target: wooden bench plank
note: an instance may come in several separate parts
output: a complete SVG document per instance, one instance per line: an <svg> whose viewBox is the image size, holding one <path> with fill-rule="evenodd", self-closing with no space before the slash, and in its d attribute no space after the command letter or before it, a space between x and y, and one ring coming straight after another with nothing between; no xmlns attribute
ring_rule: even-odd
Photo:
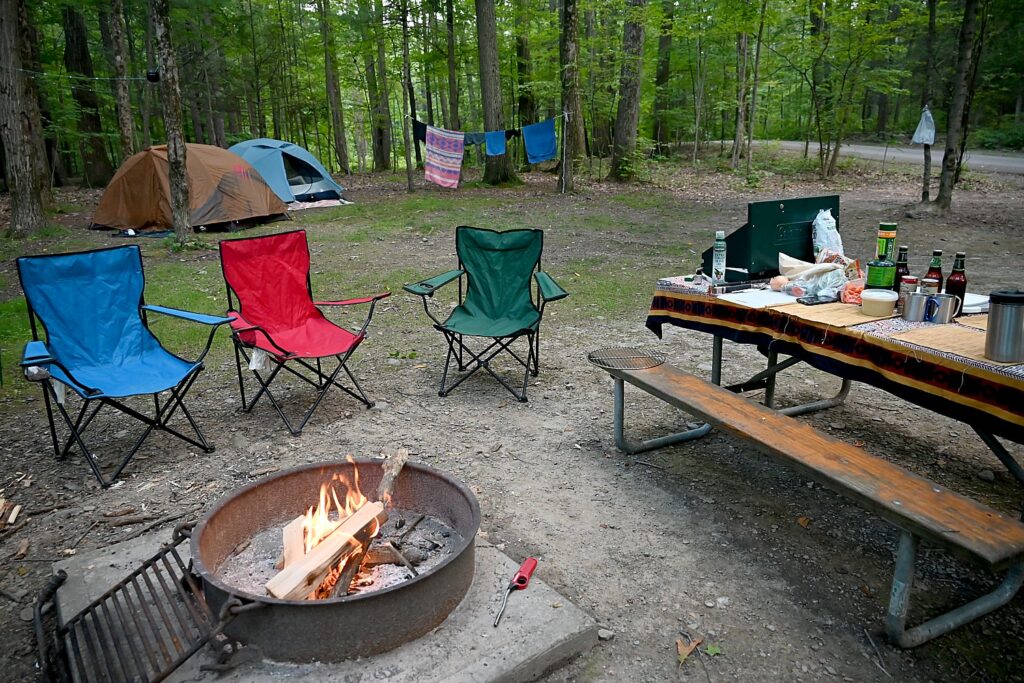
<svg viewBox="0 0 1024 683"><path fill-rule="evenodd" d="M901 467L820 432L811 426L741 397L668 364L663 364L653 368L641 370L607 370L612 376L630 383L664 401L754 444L761 451L797 469L804 475L848 496L897 526L937 544L966 559L983 561L997 571L1024 557L1024 523L987 507L979 502L948 490Z"/></svg>

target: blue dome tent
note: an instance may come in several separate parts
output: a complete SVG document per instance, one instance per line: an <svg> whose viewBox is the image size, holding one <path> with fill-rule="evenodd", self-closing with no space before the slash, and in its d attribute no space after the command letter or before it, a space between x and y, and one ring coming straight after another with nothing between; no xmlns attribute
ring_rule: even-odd
<svg viewBox="0 0 1024 683"><path fill-rule="evenodd" d="M335 182L319 161L308 150L289 142L265 138L260 138L241 142L230 147L229 151L240 156L254 166L270 187L284 202L313 201L324 199L342 199L341 193L344 188Z"/></svg>

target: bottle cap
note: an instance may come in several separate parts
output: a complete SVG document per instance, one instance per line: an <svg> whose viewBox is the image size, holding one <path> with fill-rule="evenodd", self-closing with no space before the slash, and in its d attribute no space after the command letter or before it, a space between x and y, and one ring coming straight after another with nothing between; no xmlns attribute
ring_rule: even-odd
<svg viewBox="0 0 1024 683"><path fill-rule="evenodd" d="M726 239L725 238L725 231L723 230L717 230L715 236L716 240Z"/></svg>

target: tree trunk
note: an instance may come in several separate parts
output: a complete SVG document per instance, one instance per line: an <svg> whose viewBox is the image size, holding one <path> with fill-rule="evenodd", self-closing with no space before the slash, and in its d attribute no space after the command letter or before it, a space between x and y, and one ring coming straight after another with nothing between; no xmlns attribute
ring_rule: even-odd
<svg viewBox="0 0 1024 683"><path fill-rule="evenodd" d="M528 125L537 122L537 104L533 89L532 61L528 39L529 25L527 14L529 10L529 3L525 0L516 0L515 15L516 71L518 79L518 99L519 125Z"/></svg>
<svg viewBox="0 0 1024 683"><path fill-rule="evenodd" d="M459 111L459 93L457 77L457 63L455 55L455 38L454 23L453 0L445 0L445 8L447 39L448 92L448 113L447 117L451 129L456 130L461 129L461 121Z"/></svg>
<svg viewBox="0 0 1024 683"><path fill-rule="evenodd" d="M173 47L171 42L168 0L149 0L154 23L156 47L159 64L162 100L167 138L172 219L177 244L185 244L191 237L189 202L189 192L186 169L186 149L182 128L181 97Z"/></svg>
<svg viewBox="0 0 1024 683"><path fill-rule="evenodd" d="M4 149L5 174L10 194L10 223L5 232L9 236L24 237L40 231L45 225L44 207L49 204L50 190L47 175L42 130L35 86L23 69L30 61L30 50L24 41L35 33L30 30L27 9L24 0L6 0L0 3L0 54L4 55L6 68L0 68L0 140Z"/></svg>
<svg viewBox="0 0 1024 683"><path fill-rule="evenodd" d="M653 108L653 128L652 135L657 153L665 157L669 152L669 129L668 120L671 96L669 89L669 83L671 72L672 35L674 15L675 0L663 0L662 5L663 15L658 43L656 71L655 76L655 92Z"/></svg>
<svg viewBox="0 0 1024 683"><path fill-rule="evenodd" d="M392 150L392 124L385 49L385 27L382 0L375 0L375 31L377 35L377 70L379 98L376 115L378 128L381 132L382 142L382 160L386 160L383 170L392 168L390 161Z"/></svg>
<svg viewBox="0 0 1024 683"><path fill-rule="evenodd" d="M212 144L223 148L227 148L224 119L225 105L223 87L221 81L221 75L226 73L226 62L220 41L214 38L217 34L210 11L207 7L203 12L203 26L205 38L202 44L205 49L203 63L204 74L207 85L207 109L210 128L209 135Z"/></svg>
<svg viewBox="0 0 1024 683"><path fill-rule="evenodd" d="M963 114L968 96L969 81L977 20L977 14L980 0L965 0L964 14L960 31L956 69L953 84L953 94L947 113L947 127L944 154L938 194L936 201L940 209L944 211L950 209L957 159L957 154L963 131Z"/></svg>
<svg viewBox="0 0 1024 683"><path fill-rule="evenodd" d="M341 102L337 73L335 50L335 45L331 28L330 15L331 0L319 0L318 6L320 21L320 28L325 58L325 81L331 118L334 152L342 173L351 174L349 161L343 109Z"/></svg>
<svg viewBox="0 0 1024 683"><path fill-rule="evenodd" d="M953 180L954 185L959 182L963 168L963 160L970 130L970 120L974 97L976 89L987 27L990 3L986 1L980 7L980 24L976 32L975 46L972 55L972 66L970 72L967 91L967 96L962 117L962 133L958 147L956 169Z"/></svg>
<svg viewBox="0 0 1024 683"><path fill-rule="evenodd" d="M634 161L633 157L636 146L639 112L644 34L643 11L647 0L628 0L626 17L623 34L623 58L620 81L619 100L613 135L613 150L609 178L615 180L627 180L635 176Z"/></svg>
<svg viewBox="0 0 1024 683"><path fill-rule="evenodd" d="M404 85L408 98L408 108L403 107L403 137L405 133L405 128L409 117L418 120L415 91L411 73L411 62L406 65L409 48L409 35L410 29L408 25L411 20L413 30L416 26L415 18L410 12L407 0L402 0L403 14L403 47ZM407 143L412 145L415 154L416 166L418 167L422 165L421 149L416 141L409 139ZM412 170L409 168L410 183ZM410 191L413 189L410 184Z"/></svg>
<svg viewBox="0 0 1024 683"><path fill-rule="evenodd" d="M404 79L407 87L403 89L403 114L408 111L415 112L411 108L413 93L409 49L409 32L408 23L409 15L408 0L401 0L400 8L402 20L402 48ZM414 191L414 172L410 150L412 142L409 129L410 125L409 117L402 115L402 129L407 180L407 189L410 193Z"/></svg>
<svg viewBox="0 0 1024 683"><path fill-rule="evenodd" d="M746 175L750 177L752 149L752 139L756 121L756 109L759 84L759 71L762 41L768 0L762 0L757 38L756 42L752 89L750 104L749 122L747 128L746 155Z"/></svg>
<svg viewBox="0 0 1024 683"><path fill-rule="evenodd" d="M144 149L151 146L153 137L152 128L152 119L155 84L146 81L142 87L142 125L143 145ZM146 25L144 37L145 47L145 62L147 71L156 68L156 60L153 33L154 33L151 8L147 2L145 19Z"/></svg>
<svg viewBox="0 0 1024 683"><path fill-rule="evenodd" d="M560 60L562 79L562 108L567 113L562 130L569 133L563 133L563 151L560 172L560 191L564 193L574 192L574 161L583 151L579 134L582 130L582 110L580 100L578 77L578 60L579 18L577 0L563 0Z"/></svg>
<svg viewBox="0 0 1024 683"><path fill-rule="evenodd" d="M925 73L924 88L922 92L921 107L931 107L932 92L934 87L936 25L937 21L937 0L927 0L929 18L926 38ZM921 202L926 204L930 199L931 155L931 145L924 144L924 164L922 184Z"/></svg>
<svg viewBox="0 0 1024 683"><path fill-rule="evenodd" d="M696 53L695 57L696 67L696 74L694 80L694 108L695 112L694 129L694 140L691 163L696 166L701 142L701 120L704 104L707 75L707 64L702 47L703 41L700 34L696 39Z"/></svg>
<svg viewBox="0 0 1024 683"><path fill-rule="evenodd" d="M53 117L48 98L43 88L36 88L33 81L31 85L37 96L45 154L41 159L43 166L38 172L46 181L47 188L66 185L66 175L57 133L52 130ZM43 72L39 54L39 35L26 8L23 42L25 52L23 64L31 71Z"/></svg>
<svg viewBox="0 0 1024 683"><path fill-rule="evenodd" d="M481 89L484 126L485 131L505 130L505 126L499 70L495 8L494 0L475 0ZM484 182L495 185L518 180L512 165L511 154L497 156L486 156Z"/></svg>
<svg viewBox="0 0 1024 683"><path fill-rule="evenodd" d="M114 173L103 140L103 128L99 113L99 99L92 86L94 73L88 46L88 33L84 17L76 8L64 7L63 18L65 38L64 63L69 74L82 76L72 79L72 95L79 109L78 130L81 136L80 145L85 183L92 187L103 187Z"/></svg>
<svg viewBox="0 0 1024 683"><path fill-rule="evenodd" d="M135 153L134 131L129 86L129 82L126 78L127 74L126 64L128 59L126 37L126 30L124 22L123 0L111 0L110 27L113 46L113 57L116 91L116 112L120 137L122 160Z"/></svg>
<svg viewBox="0 0 1024 683"><path fill-rule="evenodd" d="M740 32L737 36L737 93L734 137L732 150L731 167L734 170L738 169L746 135L746 112L748 45L748 33Z"/></svg>

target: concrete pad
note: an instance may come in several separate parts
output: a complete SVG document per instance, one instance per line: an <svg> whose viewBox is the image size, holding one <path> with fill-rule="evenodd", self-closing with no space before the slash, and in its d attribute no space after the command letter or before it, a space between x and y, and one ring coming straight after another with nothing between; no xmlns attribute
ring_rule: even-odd
<svg viewBox="0 0 1024 683"><path fill-rule="evenodd" d="M291 664L253 658L254 651L234 670L222 675L202 671L200 666L215 661L207 647L181 666L167 681L278 681L283 678L358 683L386 679L393 682L510 683L530 681L591 648L597 642L596 625L592 619L542 581L545 566L541 563L527 590L513 592L499 627L492 627L504 588L519 566L511 558L477 538L475 577L465 599L439 627L421 638L389 652L374 657L329 664ZM64 569L69 575L57 596L60 617L69 618L107 590L154 553L169 537L169 531L145 536L56 563L53 570ZM188 543L179 548L187 562Z"/></svg>

